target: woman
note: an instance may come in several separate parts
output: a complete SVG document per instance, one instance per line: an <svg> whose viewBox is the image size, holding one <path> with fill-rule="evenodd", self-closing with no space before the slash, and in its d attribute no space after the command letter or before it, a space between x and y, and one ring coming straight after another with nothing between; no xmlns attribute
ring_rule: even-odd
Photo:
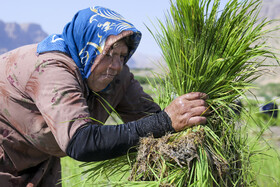
<svg viewBox="0 0 280 187"><path fill-rule="evenodd" d="M130 72L126 63L138 46L142 34L130 23L117 13L108 9L100 7L94 7L79 11L74 17L72 21L66 25L61 35L51 35L39 44L24 46L0 56L0 145L0 176L1 186L54 186L60 178L60 165L59 158L67 155L81 161L91 161L108 159L125 154L130 147L135 146L140 138L151 134L156 137L162 136L167 132L175 132L196 124L202 124L206 122L206 118L201 115L206 109L205 102L206 95L202 93L191 93L178 97L163 111L152 101L151 97L146 94ZM110 105L119 113L125 124L102 126L109 115L107 111L112 112Z"/></svg>

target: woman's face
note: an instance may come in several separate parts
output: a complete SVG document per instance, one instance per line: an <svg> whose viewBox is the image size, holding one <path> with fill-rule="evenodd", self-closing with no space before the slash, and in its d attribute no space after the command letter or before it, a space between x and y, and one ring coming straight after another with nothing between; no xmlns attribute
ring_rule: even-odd
<svg viewBox="0 0 280 187"><path fill-rule="evenodd" d="M128 54L128 48L125 42L126 41L120 40L114 44L112 49L104 56L100 62L93 70L87 80L87 83L90 89L96 92L98 92L102 90L107 87L108 84L113 80L115 76L121 72L125 59Z"/></svg>

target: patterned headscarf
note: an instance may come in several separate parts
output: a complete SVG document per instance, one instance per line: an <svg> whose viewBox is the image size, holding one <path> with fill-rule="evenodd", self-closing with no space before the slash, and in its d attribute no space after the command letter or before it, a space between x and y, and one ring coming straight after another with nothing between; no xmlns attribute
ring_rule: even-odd
<svg viewBox="0 0 280 187"><path fill-rule="evenodd" d="M58 51L63 52L67 54L72 57L79 69L83 78L83 79L87 79L91 72L92 66L97 56L102 53L107 53L113 42L108 42L107 39L110 36L117 36L113 41L115 42L120 39L124 37L130 37L133 42L133 45L130 49L129 54L126 59L125 62L130 58L137 48L141 38L141 32L136 29L131 23L126 20L119 14L109 9L98 6L88 8L80 11L75 15L72 21L67 24L64 28L63 33L59 35L55 34L49 36L44 40L38 44L37 51L38 54L45 52L54 51Z"/></svg>

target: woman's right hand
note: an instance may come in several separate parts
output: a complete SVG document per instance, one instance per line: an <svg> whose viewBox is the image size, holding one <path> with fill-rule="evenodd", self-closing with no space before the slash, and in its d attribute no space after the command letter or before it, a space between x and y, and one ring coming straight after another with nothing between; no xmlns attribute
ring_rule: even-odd
<svg viewBox="0 0 280 187"><path fill-rule="evenodd" d="M168 115L170 118L172 122L172 126L175 130L177 132L181 131L192 126L206 123L206 119L205 115L209 113L208 112L207 103L204 101L208 98L207 94L199 92L191 92L178 97L171 102L164 110Z"/></svg>

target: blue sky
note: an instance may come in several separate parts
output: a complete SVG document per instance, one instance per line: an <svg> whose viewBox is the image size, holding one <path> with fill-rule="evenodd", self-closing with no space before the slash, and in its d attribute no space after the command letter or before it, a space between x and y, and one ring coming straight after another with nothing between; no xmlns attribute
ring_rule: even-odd
<svg viewBox="0 0 280 187"><path fill-rule="evenodd" d="M103 6L114 10L119 13L132 23L134 24L137 29L141 31L143 36L137 52L149 55L160 55L160 50L150 33L146 28L145 23L153 31L155 30L153 24L157 24L157 18L162 19L164 18L164 14L169 8L169 0L93 0L47 0L43 1L35 0L19 0L15 2L14 0L8 0L1 2L0 11L0 20L7 22L28 23L28 22L40 24L45 32L49 34L56 33L61 33L65 24L69 22L77 11L95 5ZM222 0L222 7L225 3L229 0Z"/></svg>

